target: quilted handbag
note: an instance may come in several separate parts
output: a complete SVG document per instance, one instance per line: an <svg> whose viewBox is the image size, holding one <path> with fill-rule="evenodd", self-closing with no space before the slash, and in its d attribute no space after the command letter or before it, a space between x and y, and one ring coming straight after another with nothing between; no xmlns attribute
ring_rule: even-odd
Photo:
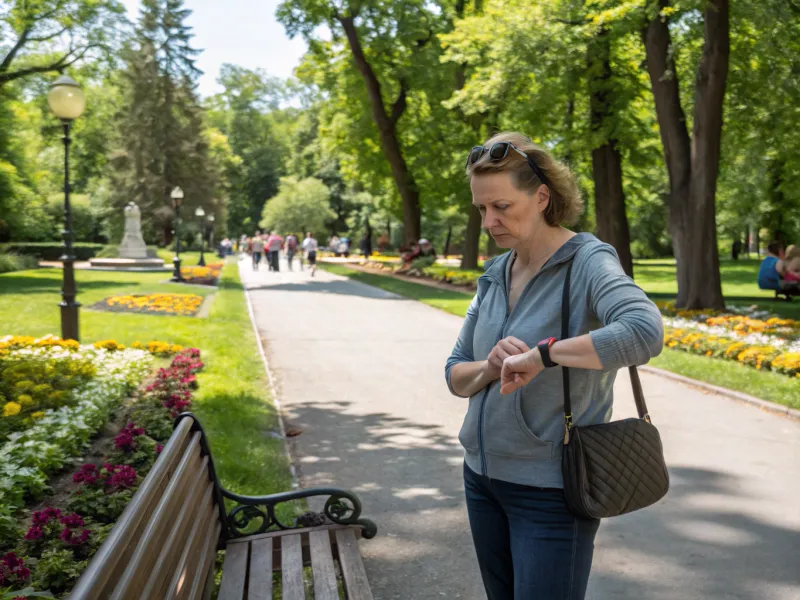
<svg viewBox="0 0 800 600"><path fill-rule="evenodd" d="M565 431L562 465L565 494L568 507L576 515L589 518L601 518L617 516L649 506L665 496L669 488L669 477L663 454L662 444L658 430L651 422L636 366L629 368L638 417L588 426L573 426L570 396L569 369L562 366L563 374ZM569 298L572 261L567 269L562 298L562 340L569 337Z"/></svg>

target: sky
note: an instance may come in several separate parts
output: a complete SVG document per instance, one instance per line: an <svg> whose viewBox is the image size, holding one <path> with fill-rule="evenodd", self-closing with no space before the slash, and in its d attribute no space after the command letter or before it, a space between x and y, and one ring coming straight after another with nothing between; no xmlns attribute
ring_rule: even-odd
<svg viewBox="0 0 800 600"><path fill-rule="evenodd" d="M289 78L307 48L300 37L289 40L282 25L276 21L274 14L280 0L185 0L186 8L193 11L187 22L195 34L193 46L204 51L198 56L196 64L205 73L200 77L198 90L204 98L222 90L216 82L221 64L230 63L252 69L262 68L270 75L282 78ZM135 22L138 16L140 0L122 0L128 10L131 20Z"/></svg>

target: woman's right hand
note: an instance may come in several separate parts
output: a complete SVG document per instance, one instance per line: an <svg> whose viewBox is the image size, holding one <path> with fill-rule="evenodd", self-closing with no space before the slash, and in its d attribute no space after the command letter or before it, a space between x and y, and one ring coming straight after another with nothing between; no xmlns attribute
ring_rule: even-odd
<svg viewBox="0 0 800 600"><path fill-rule="evenodd" d="M530 348L520 339L510 336L499 341L489 354L487 361L487 372L492 381L500 378L504 360L509 357L529 352Z"/></svg>

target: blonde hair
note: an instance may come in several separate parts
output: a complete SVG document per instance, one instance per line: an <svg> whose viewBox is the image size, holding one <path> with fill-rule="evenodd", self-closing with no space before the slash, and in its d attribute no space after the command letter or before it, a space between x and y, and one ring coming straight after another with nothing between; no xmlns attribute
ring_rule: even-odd
<svg viewBox="0 0 800 600"><path fill-rule="evenodd" d="M477 161L467 167L467 173L470 178L481 175L508 171L516 188L532 194L544 183L550 189L550 201L544 212L545 221L551 226L573 225L584 211L583 201L574 175L567 166L554 158L550 153L533 143L529 138L518 132L503 132L494 136L483 145L488 148L498 142L508 142L529 156L540 169L547 181L542 181L523 157L512 149L503 160L491 160L488 151Z"/></svg>

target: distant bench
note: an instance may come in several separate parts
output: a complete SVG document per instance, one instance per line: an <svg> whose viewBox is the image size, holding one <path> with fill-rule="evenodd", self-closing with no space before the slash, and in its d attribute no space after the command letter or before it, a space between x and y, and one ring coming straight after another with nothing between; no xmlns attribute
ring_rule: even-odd
<svg viewBox="0 0 800 600"><path fill-rule="evenodd" d="M68 597L72 600L183 599L210 599L213 588L217 549L227 549L218 600L272 600L273 571L280 571L283 600L305 600L303 566L311 565L315 600L339 600L337 568L348 600L372 600L372 596L358 547L358 537L371 538L378 532L374 522L360 518L361 504L355 493L333 488L318 488L254 497L230 493L219 484L203 428L193 414L185 413L176 418L174 430L155 464ZM322 513L306 513L287 526L278 520L275 507L280 503L316 496L328 496ZM226 513L225 500L234 508Z"/></svg>

